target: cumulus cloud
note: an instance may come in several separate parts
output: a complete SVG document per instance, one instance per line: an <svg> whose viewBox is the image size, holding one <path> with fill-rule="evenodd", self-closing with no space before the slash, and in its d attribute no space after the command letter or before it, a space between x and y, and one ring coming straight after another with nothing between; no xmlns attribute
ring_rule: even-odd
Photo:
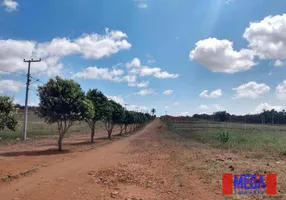
<svg viewBox="0 0 286 200"><path fill-rule="evenodd" d="M0 68L6 70L13 72L24 71L25 73L28 67L22 63L24 58L28 59L32 57L37 58L42 58L42 63L33 63L32 73L45 73L49 75L55 75L63 71L63 65L60 61L60 59L68 55L77 54L81 55L87 59L99 59L104 57L108 57L122 50L126 50L131 48L131 44L126 40L127 36L126 34L120 31L114 31L106 29L104 34L85 34L73 40L68 38L55 38L48 42L38 43L36 41L18 40L14 40L10 39L6 40L0 40Z"/></svg>
<svg viewBox="0 0 286 200"><path fill-rule="evenodd" d="M138 95L143 96L155 94L155 91L152 89L144 89L142 90L141 90L138 92L134 94Z"/></svg>
<svg viewBox="0 0 286 200"><path fill-rule="evenodd" d="M13 80L0 80L0 93L6 92L7 91L14 92L18 92L21 88L25 87L25 83Z"/></svg>
<svg viewBox="0 0 286 200"><path fill-rule="evenodd" d="M209 108L209 106L205 105L201 105L200 104L199 109L204 110L208 110Z"/></svg>
<svg viewBox="0 0 286 200"><path fill-rule="evenodd" d="M286 14L281 15L271 16L265 17L262 21L256 22L251 22L248 28L247 27L243 35L243 36L249 43L248 47L253 50L254 50L257 55L262 59L273 59L278 60L286 58L286 38L285 34L286 30Z"/></svg>
<svg viewBox="0 0 286 200"><path fill-rule="evenodd" d="M140 59L136 58L133 59L133 60L125 64L128 70L128 73L137 75L142 76L153 76L159 79L172 79L177 78L180 76L177 74L173 74L166 71L162 71L162 69L157 67L151 67L144 65L142 65Z"/></svg>
<svg viewBox="0 0 286 200"><path fill-rule="evenodd" d="M132 82L128 83L128 86L141 88L148 87L149 86L149 82L147 81L142 81L140 82Z"/></svg>
<svg viewBox="0 0 286 200"><path fill-rule="evenodd" d="M173 92L173 90L167 90L162 93L165 95L171 95Z"/></svg>
<svg viewBox="0 0 286 200"><path fill-rule="evenodd" d="M233 50L233 42L226 40L219 40L215 38L208 38L208 39L197 41L195 49L190 52L190 59L198 62L202 65L206 67L210 70L214 72L234 73L248 70L254 66L258 64L254 62L254 57L255 55L253 51L248 49L242 49L239 51Z"/></svg>
<svg viewBox="0 0 286 200"><path fill-rule="evenodd" d="M260 113L264 111L262 110L268 110L268 111L273 109L277 111L280 111L284 109L283 106L273 105L266 103L262 103L260 104L256 107L254 112L256 113Z"/></svg>
<svg viewBox="0 0 286 200"><path fill-rule="evenodd" d="M129 68L136 67L140 67L141 66L141 62L140 59L136 58L133 59L133 60L127 63L126 64L127 67Z"/></svg>
<svg viewBox="0 0 286 200"><path fill-rule="evenodd" d="M277 98L282 100L286 99L286 81L285 79L282 83L278 84L276 88L276 92Z"/></svg>
<svg viewBox="0 0 286 200"><path fill-rule="evenodd" d="M15 1L13 0L4 0L2 4L5 8L5 11L10 12L16 11L18 6L20 5Z"/></svg>
<svg viewBox="0 0 286 200"><path fill-rule="evenodd" d="M74 41L79 47L81 52L85 58L92 59L99 59L105 57L107 57L113 54L117 53L121 50L126 50L131 48L131 44L126 40L127 36L126 34L120 31L110 31L107 27L105 31L105 35L93 34L85 34Z"/></svg>
<svg viewBox="0 0 286 200"><path fill-rule="evenodd" d="M270 91L270 87L263 83L259 84L253 81L243 84L236 88L232 88L236 93L233 97L237 99L244 98L254 99L259 97L262 96Z"/></svg>
<svg viewBox="0 0 286 200"><path fill-rule="evenodd" d="M285 62L280 60L276 60L274 63L275 68L276 67L279 67L286 66L286 63Z"/></svg>
<svg viewBox="0 0 286 200"><path fill-rule="evenodd" d="M99 68L95 66L93 67L89 67L73 75L73 78L77 78L92 79L103 80L107 80L116 82L120 82L124 80L120 77L124 73L124 71L120 69L114 69L116 68L111 69L107 68Z"/></svg>
<svg viewBox="0 0 286 200"><path fill-rule="evenodd" d="M220 89L218 89L213 91L209 94L208 95L208 90L204 90L199 96L205 98L218 98L222 96L222 90Z"/></svg>

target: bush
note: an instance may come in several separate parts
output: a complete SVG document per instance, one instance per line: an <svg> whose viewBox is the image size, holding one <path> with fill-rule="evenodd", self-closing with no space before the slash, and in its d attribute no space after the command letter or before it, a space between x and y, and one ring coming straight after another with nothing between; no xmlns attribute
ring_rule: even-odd
<svg viewBox="0 0 286 200"><path fill-rule="evenodd" d="M224 132L220 132L217 137L218 140L222 143L226 143L230 141L230 137L228 131L222 131Z"/></svg>

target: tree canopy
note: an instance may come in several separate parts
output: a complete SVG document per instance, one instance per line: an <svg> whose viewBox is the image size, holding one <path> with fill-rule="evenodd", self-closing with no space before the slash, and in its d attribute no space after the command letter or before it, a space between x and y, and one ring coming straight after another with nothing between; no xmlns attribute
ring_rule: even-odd
<svg viewBox="0 0 286 200"><path fill-rule="evenodd" d="M14 109L13 101L10 97L6 96L0 96L0 130L2 130L6 127L11 130L15 131L16 125L17 125L17 121L14 116L13 113L13 107Z"/></svg>
<svg viewBox="0 0 286 200"><path fill-rule="evenodd" d="M72 80L66 80L61 78L57 76L55 79L50 79L47 83L42 86L38 86L38 93L40 101L39 106L38 112L39 117L44 118L47 123L57 123L58 127L59 136L58 145L59 150L62 150L62 140L64 136L67 132L70 127L77 121L81 121L93 117L94 110L92 102L86 98L84 93L81 88L79 84Z"/></svg>

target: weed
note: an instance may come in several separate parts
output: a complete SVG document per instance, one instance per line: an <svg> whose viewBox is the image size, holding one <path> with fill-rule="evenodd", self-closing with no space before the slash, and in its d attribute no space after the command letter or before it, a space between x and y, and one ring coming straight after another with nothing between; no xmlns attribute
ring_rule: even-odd
<svg viewBox="0 0 286 200"><path fill-rule="evenodd" d="M228 131L225 131L218 133L217 139L222 143L224 143L222 144L226 143L230 141L230 137Z"/></svg>

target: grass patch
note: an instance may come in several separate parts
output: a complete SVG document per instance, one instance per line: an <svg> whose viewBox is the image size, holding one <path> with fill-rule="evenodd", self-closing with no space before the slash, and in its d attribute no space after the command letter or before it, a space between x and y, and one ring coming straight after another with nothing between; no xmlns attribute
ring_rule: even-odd
<svg viewBox="0 0 286 200"><path fill-rule="evenodd" d="M202 143L206 143L218 148L231 149L229 150L241 151L260 152L277 153L281 155L286 155L286 126L284 125L277 126L249 124L229 123L210 122L204 121L194 121L190 123L167 123L168 127L181 136L187 139L193 139Z"/></svg>
<svg viewBox="0 0 286 200"><path fill-rule="evenodd" d="M34 138L45 137L49 136L58 135L57 125L55 124L49 124L45 123L42 119L38 118L35 114L31 113L28 118L28 122L27 137L30 138ZM15 132L7 129L0 131L0 143L15 142L21 139L23 128L24 115L22 114L17 114L16 117L18 121L18 124ZM85 122L76 122L69 130L69 134L67 134L67 138L70 134L81 133L85 133L90 131L88 124ZM96 130L100 130L104 127L102 122L97 122L96 125Z"/></svg>

